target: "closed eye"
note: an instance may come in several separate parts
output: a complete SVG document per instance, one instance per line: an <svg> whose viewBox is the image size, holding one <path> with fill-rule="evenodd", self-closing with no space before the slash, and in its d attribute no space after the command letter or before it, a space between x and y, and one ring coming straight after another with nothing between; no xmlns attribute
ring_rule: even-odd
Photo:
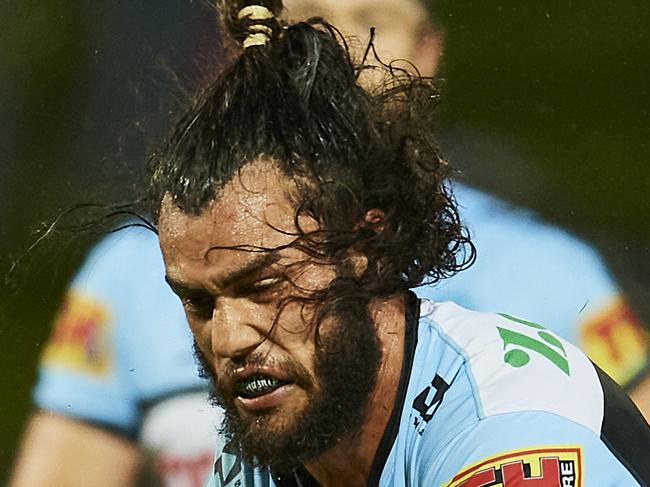
<svg viewBox="0 0 650 487"><path fill-rule="evenodd" d="M280 285L284 280L284 278L280 276L274 277L266 277L239 287L236 294L245 295L253 299L259 300L263 300L280 287Z"/></svg>
<svg viewBox="0 0 650 487"><path fill-rule="evenodd" d="M208 294L192 296L189 295L181 297L181 301L186 312L201 318L208 319L212 317L214 305L214 298Z"/></svg>
<svg viewBox="0 0 650 487"><path fill-rule="evenodd" d="M208 319L213 315L214 301L214 297L203 289L199 287L188 285L174 279L169 276L164 277L171 289L179 298L186 312L203 319Z"/></svg>
<svg viewBox="0 0 650 487"><path fill-rule="evenodd" d="M254 282L252 287L257 290L267 289L275 285L280 283L283 279L280 277L267 277L269 278L264 278Z"/></svg>

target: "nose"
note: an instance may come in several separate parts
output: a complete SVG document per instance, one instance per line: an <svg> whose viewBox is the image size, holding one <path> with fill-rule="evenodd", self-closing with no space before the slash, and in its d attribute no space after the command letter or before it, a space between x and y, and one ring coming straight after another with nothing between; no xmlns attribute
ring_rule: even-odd
<svg viewBox="0 0 650 487"><path fill-rule="evenodd" d="M266 333L262 324L263 317L255 305L244 299L221 297L216 301L212 316L211 331L211 340L212 350L216 357L231 358L243 357L252 352L266 337Z"/></svg>

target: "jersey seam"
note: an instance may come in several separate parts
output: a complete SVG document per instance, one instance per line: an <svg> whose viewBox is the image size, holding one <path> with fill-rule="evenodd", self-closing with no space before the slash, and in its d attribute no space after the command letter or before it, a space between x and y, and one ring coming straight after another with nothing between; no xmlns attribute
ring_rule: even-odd
<svg viewBox="0 0 650 487"><path fill-rule="evenodd" d="M471 389L477 416L480 419L486 416L480 396L478 386L473 373L471 363L469 358L462 347L446 333L442 329L440 325L433 319L430 317L426 319L436 331L440 339L452 348L456 353L462 357L463 361L461 367L465 368L465 374L468 380Z"/></svg>

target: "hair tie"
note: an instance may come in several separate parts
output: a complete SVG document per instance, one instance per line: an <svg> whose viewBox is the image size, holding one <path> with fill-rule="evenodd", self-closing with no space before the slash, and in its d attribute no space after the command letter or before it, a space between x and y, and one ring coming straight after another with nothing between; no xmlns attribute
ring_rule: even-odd
<svg viewBox="0 0 650 487"><path fill-rule="evenodd" d="M244 50L253 46L266 45L271 38L273 31L270 27L261 23L254 23L246 27L249 33L243 43ZM237 16L238 20L249 19L254 22L257 21L266 21L274 18L272 11L265 7L260 5L249 5L240 10Z"/></svg>
<svg viewBox="0 0 650 487"><path fill-rule="evenodd" d="M241 9L238 14L238 19L241 20L248 17L252 20L268 20L274 17L273 13L266 7L259 5L250 5Z"/></svg>

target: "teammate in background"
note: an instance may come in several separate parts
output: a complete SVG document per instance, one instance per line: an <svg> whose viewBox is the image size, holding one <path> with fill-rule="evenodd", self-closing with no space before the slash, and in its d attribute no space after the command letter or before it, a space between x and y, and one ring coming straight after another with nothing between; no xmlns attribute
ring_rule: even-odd
<svg viewBox="0 0 650 487"><path fill-rule="evenodd" d="M221 417L207 403L205 382L200 379L192 353L192 342L182 308L164 282L164 271L156 235L148 230L132 228L105 238L91 253L70 287L43 355L34 399L41 412L35 415L28 426L12 486L87 486L90 477L94 487L146 485L150 486L201 487L212 462L215 432Z"/></svg>
<svg viewBox="0 0 650 487"><path fill-rule="evenodd" d="M381 89L368 93L357 83L367 64L355 65L337 32L320 19L283 26L278 21L282 0L224 0L218 3L227 32L242 46L240 55L198 97L175 127L164 150L157 153L150 170L149 200L165 263L166 280L183 304L204 376L211 378L211 398L226 414L208 487L401 486L535 485L644 486L650 481L650 428L624 392L576 348L539 325L510 315L470 311L450 302L419 300L410 290L426 282L435 283L463 270L475 257L446 180L451 170L434 143L432 115L439 96L431 79L390 73Z"/></svg>
<svg viewBox="0 0 650 487"><path fill-rule="evenodd" d="M169 487L201 486L212 461L214 441L208 426L220 420L214 411L206 406L200 392L206 385L197 378L191 352L191 339L181 308L162 280L164 273L155 235L135 229L108 237L93 251L72 286L43 359L34 402L46 412L34 417L27 435L13 485L58 485L65 486L86 485L90 477L96 486L132 486L142 462L142 450ZM621 382L633 387L647 364L647 345L641 327L627 308L598 256L588 247L555 228L544 225L529 214L514 209L482 193L457 183L455 189L463 218L471 229L478 252L477 264L437 287L415 289L418 294L440 300L451 299L469 308L506 311L538 321L589 351L597 362ZM427 13L416 0L398 0L377 4L363 0L336 1L289 0L291 18L324 15L345 32L357 34L363 45L372 24L377 28L376 42L385 59L402 58L412 59L424 73L434 73L442 44L441 34L426 21Z"/></svg>

